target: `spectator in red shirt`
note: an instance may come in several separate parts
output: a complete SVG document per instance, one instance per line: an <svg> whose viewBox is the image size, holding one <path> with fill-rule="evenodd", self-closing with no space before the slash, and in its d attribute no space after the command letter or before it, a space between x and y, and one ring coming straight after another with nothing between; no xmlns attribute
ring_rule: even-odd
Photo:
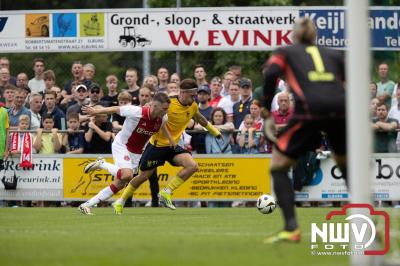
<svg viewBox="0 0 400 266"><path fill-rule="evenodd" d="M222 98L221 94L222 86L222 82L220 78L218 77L213 77L210 83L211 95L211 99L209 103L209 104L212 108L216 108L219 102Z"/></svg>
<svg viewBox="0 0 400 266"><path fill-rule="evenodd" d="M278 96L278 110L272 112L272 115L274 119L276 126L276 131L279 132L286 126L291 117L293 113L293 110L290 105L290 97L288 93L286 92L281 92Z"/></svg>

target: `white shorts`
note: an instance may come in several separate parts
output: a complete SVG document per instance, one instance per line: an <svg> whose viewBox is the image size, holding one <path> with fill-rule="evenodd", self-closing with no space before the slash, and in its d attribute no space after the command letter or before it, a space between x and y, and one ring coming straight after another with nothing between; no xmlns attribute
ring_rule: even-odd
<svg viewBox="0 0 400 266"><path fill-rule="evenodd" d="M140 160L142 155L140 154L132 153L128 151L125 145L119 143L114 141L112 144L112 153L115 165L120 168L125 168L132 169L135 175L138 171L138 168Z"/></svg>

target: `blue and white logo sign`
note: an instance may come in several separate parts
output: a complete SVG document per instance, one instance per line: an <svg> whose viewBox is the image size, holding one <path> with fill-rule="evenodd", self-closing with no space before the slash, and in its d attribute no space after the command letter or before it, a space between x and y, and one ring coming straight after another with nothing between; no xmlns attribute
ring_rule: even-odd
<svg viewBox="0 0 400 266"><path fill-rule="evenodd" d="M312 19L315 23L318 30L317 43L318 45L330 47L343 48L346 46L345 31L345 10L334 9L330 10L300 10L299 13L300 17L308 17Z"/></svg>
<svg viewBox="0 0 400 266"><path fill-rule="evenodd" d="M400 48L400 9L398 10L370 10L369 26L371 30L372 36L372 41L371 46L375 48Z"/></svg>
<svg viewBox="0 0 400 266"><path fill-rule="evenodd" d="M0 33L2 32L7 22L8 18L9 17L0 17Z"/></svg>

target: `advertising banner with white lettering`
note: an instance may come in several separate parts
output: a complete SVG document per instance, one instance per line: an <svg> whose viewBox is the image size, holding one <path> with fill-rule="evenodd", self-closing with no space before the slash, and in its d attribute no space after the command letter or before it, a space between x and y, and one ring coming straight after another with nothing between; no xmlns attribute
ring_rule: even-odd
<svg viewBox="0 0 400 266"><path fill-rule="evenodd" d="M63 200L63 158L34 158L32 169L21 168L18 166L19 162L19 158L6 161L4 170L0 171L0 178L12 186L15 177L16 179L16 189L5 189L4 184L0 184L0 200Z"/></svg>
<svg viewBox="0 0 400 266"><path fill-rule="evenodd" d="M345 21L346 17L344 8L331 7L315 8L309 8L303 9L299 11L300 17L310 17L315 23L318 29L317 45L338 48L345 48L347 44L347 40L345 37ZM376 50L400 50L400 8L398 7L391 8L379 7L372 7L369 14L368 23L371 33L371 49Z"/></svg>
<svg viewBox="0 0 400 266"><path fill-rule="evenodd" d="M350 196L344 180L340 171L332 159L321 161L320 169L316 173L310 185L303 188L301 192L296 192L296 200L303 201L334 201L349 200ZM400 160L390 155L383 155L375 154L373 160L373 175L371 181L373 197L374 200L386 200L390 201L395 200L400 200Z"/></svg>
<svg viewBox="0 0 400 266"><path fill-rule="evenodd" d="M227 50L231 51L258 50L262 51L272 50L280 46L292 44L292 28L296 18L306 16L311 17L316 23L319 33L317 44L341 49L346 47L345 30L345 12L343 7L223 7L214 8L146 9L72 10L12 11L0 11L0 53L21 52L53 52L128 51L159 50L172 51ZM372 50L400 50L400 8L373 7L370 12L369 25L372 35Z"/></svg>

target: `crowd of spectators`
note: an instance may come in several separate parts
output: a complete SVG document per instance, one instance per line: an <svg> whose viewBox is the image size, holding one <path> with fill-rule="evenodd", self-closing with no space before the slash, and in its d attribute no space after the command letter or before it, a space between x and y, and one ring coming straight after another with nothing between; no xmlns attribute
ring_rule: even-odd
<svg viewBox="0 0 400 266"><path fill-rule="evenodd" d="M119 80L117 76L111 73L103 80L96 80L96 66L90 63L72 62L71 67L71 79L63 81L58 80L53 70L47 69L45 59L37 58L32 61L32 73L16 73L15 78L10 72L10 61L3 56L0 60L0 104L7 109L10 129L28 129L36 131L32 133L33 143L33 153L110 153L113 139L122 126L124 119L118 115L89 117L80 111L83 105L99 106L134 105L145 105L155 92L164 92L170 95L176 95L179 91L180 76L176 73L171 74L166 67L160 67L155 75L146 76L139 85L139 72L134 68L126 68L124 80ZM271 144L262 135L263 121L261 111L263 107L263 88L261 84L254 88L252 80L242 76L241 67L236 65L230 67L219 77L208 78L205 66L198 64L193 67L193 76L198 85L198 95L196 100L200 111L211 123L219 128L225 137L221 140L213 137L193 121L187 129L187 133L183 137L182 144L194 153L224 154L250 154L271 152ZM385 62L378 66L379 82L370 84L372 125L375 135L375 152L396 152L400 150L400 137L398 137L398 121L400 121L400 88L388 78L389 68ZM288 92L285 80L279 80L276 89L276 95L273 101L271 113L276 125L276 132L280 132L285 127L293 113L293 96ZM57 131L64 130L62 134Z"/></svg>
<svg viewBox="0 0 400 266"><path fill-rule="evenodd" d="M371 125L374 132L374 152L379 153L400 152L400 137L399 132L400 110L400 86L393 81L389 79L389 65L386 63L381 63L378 67L379 82L370 82L371 104Z"/></svg>

